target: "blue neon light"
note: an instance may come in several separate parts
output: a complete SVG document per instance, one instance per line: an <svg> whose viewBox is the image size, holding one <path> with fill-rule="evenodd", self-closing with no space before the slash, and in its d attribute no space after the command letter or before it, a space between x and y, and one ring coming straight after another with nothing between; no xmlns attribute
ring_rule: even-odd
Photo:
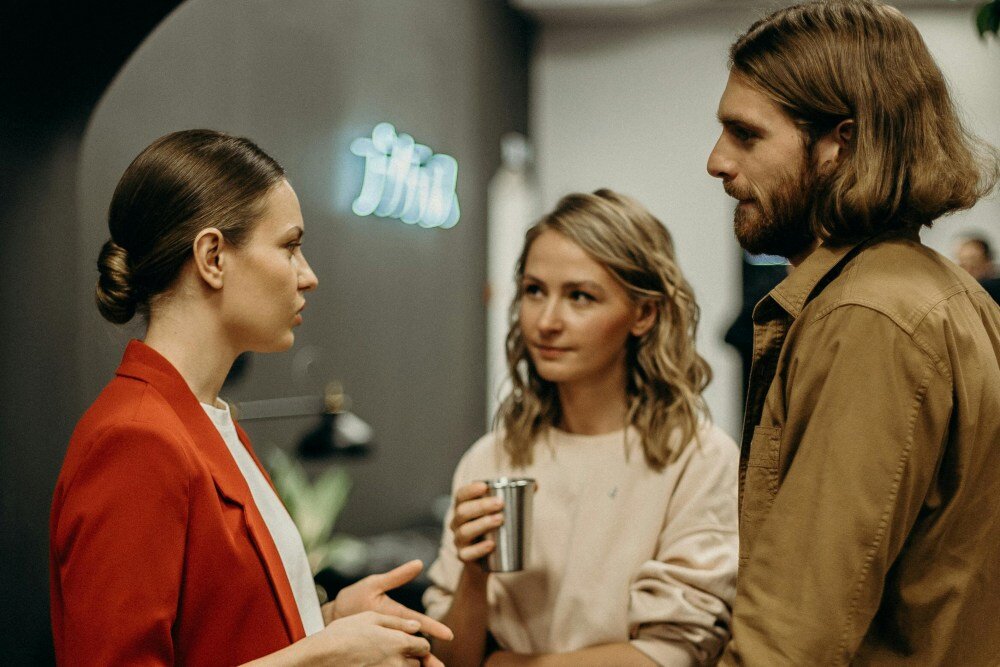
<svg viewBox="0 0 1000 667"><path fill-rule="evenodd" d="M394 126L389 123L379 123L373 130L371 138L363 137L353 141L349 149L354 155L365 158L365 172L361 193L353 203L352 210L359 216L375 215L396 218L408 224L416 224L425 228L451 228L459 221L460 213L456 189L458 164L452 156L434 153L426 146L417 143L406 133L397 135Z"/></svg>
<svg viewBox="0 0 1000 667"><path fill-rule="evenodd" d="M764 254L753 255L748 252L744 251L745 261L749 264L757 266L788 265L789 263L787 259L781 256Z"/></svg>

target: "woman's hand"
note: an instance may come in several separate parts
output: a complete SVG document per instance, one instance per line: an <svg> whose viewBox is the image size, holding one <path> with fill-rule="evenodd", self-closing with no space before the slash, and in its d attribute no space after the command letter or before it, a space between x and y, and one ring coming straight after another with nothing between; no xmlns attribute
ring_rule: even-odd
<svg viewBox="0 0 1000 667"><path fill-rule="evenodd" d="M422 571L423 564L418 559L404 564L388 572L369 576L356 583L341 590L334 601L323 606L324 621L328 623L364 612L372 611L418 622L420 632L434 638L449 641L454 638L450 629L436 620L408 608L391 599L385 592L399 587L414 579Z"/></svg>
<svg viewBox="0 0 1000 667"><path fill-rule="evenodd" d="M454 510L450 527L454 536L454 542L459 559L468 565L475 563L495 550L495 541L488 539L482 539L485 534L501 525L503 521L502 509L503 505L502 499L495 497L484 497L488 489L484 482L474 482L456 489Z"/></svg>
<svg viewBox="0 0 1000 667"><path fill-rule="evenodd" d="M322 630L269 655L247 663L242 667L283 667L332 664L339 665L365 665L385 667L444 667L443 663L430 653L430 645L427 639L413 635L420 630L420 621L369 611L333 621Z"/></svg>
<svg viewBox="0 0 1000 667"><path fill-rule="evenodd" d="M331 661L335 664L357 664L387 666L420 665L427 667L444 667L430 652L430 644L425 638L413 636L420 628L420 622L414 619L404 619L396 616L367 611L336 620L319 632L302 641L311 644L309 652L324 662Z"/></svg>

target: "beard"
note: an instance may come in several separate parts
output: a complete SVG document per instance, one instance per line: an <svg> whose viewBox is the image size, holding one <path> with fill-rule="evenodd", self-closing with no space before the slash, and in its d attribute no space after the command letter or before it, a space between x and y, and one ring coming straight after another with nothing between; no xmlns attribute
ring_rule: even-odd
<svg viewBox="0 0 1000 667"><path fill-rule="evenodd" d="M739 243L748 253L776 255L787 258L801 256L815 243L816 236L811 227L812 210L823 183L816 172L804 160L797 170L784 174L770 193L764 193L752 185L740 190L727 183L723 184L727 194L745 203L739 204L734 214L734 232Z"/></svg>

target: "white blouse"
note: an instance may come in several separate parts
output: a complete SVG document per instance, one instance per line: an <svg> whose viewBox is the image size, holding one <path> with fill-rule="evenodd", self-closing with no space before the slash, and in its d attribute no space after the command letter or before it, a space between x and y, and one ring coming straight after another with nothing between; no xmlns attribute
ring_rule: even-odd
<svg viewBox="0 0 1000 667"><path fill-rule="evenodd" d="M324 623L312 575L300 534L286 509L238 437L228 405L223 408L201 403L203 408L219 431L249 487L254 502L263 518L282 561L306 634L310 635L323 629Z"/></svg>

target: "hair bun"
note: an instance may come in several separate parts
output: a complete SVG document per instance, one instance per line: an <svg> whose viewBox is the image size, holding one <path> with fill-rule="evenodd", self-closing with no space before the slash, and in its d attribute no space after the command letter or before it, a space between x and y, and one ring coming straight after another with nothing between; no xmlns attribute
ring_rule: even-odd
<svg viewBox="0 0 1000 667"><path fill-rule="evenodd" d="M116 324L122 324L131 320L137 310L138 300L135 287L132 283L132 274L127 250L110 239L103 246L97 262L99 273L95 295L98 308L104 318Z"/></svg>

